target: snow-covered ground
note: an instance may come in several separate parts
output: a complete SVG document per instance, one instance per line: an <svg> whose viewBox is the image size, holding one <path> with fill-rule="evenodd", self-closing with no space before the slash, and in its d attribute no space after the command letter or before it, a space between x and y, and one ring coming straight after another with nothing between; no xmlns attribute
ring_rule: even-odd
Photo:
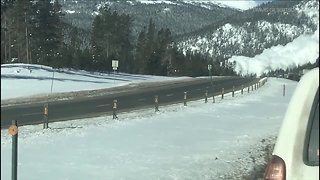
<svg viewBox="0 0 320 180"><path fill-rule="evenodd" d="M219 179L223 176L228 175L234 179L239 179L239 174L246 174L255 166L264 162L262 155L264 153L262 149L266 143L273 143L280 127L289 101L297 82L283 79L269 78L267 83L257 90L242 95L238 92L233 99L229 93L223 101L217 97L215 103L206 103L202 100L191 102L185 108L181 103L167 106L160 106L160 113L155 113L153 108L119 114L119 120L115 121L109 116L48 124L51 129L43 130L41 125L19 127L18 179L44 179L51 180L124 179L140 180L159 179L171 180L176 179ZM11 139L6 130L1 130L1 179L10 179L11 171ZM282 89L284 83L286 87L286 96L282 97Z"/></svg>
<svg viewBox="0 0 320 180"><path fill-rule="evenodd" d="M1 100L13 98L18 98L32 96L49 95L47 94L56 93L78 91L91 90L107 88L127 85L131 83L154 82L186 79L186 77L181 77L177 78L160 76L139 75L120 73L96 73L83 71L69 70L64 69L58 70L47 66L23 64L5 64L1 66Z"/></svg>

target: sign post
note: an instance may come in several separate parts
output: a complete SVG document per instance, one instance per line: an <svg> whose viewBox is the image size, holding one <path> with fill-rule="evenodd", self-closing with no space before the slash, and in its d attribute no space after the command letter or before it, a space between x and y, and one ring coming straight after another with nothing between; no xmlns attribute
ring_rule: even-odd
<svg viewBox="0 0 320 180"><path fill-rule="evenodd" d="M205 95L205 103L209 102L208 101L207 99L208 97L208 90L206 88Z"/></svg>
<svg viewBox="0 0 320 180"><path fill-rule="evenodd" d="M44 126L43 127L44 129L48 129L49 128L48 125L48 104L45 104L44 107L44 113L43 117L44 121Z"/></svg>
<svg viewBox="0 0 320 180"><path fill-rule="evenodd" d="M8 132L12 137L12 180L17 180L17 162L18 142L18 131L17 122L18 121L14 120L12 121L12 125L9 127Z"/></svg>
<svg viewBox="0 0 320 180"><path fill-rule="evenodd" d="M187 92L184 92L184 106L187 106Z"/></svg>
<svg viewBox="0 0 320 180"><path fill-rule="evenodd" d="M113 100L113 119L118 119L117 114L117 100Z"/></svg>
<svg viewBox="0 0 320 180"><path fill-rule="evenodd" d="M155 112L159 112L159 108L158 95L156 95L155 98Z"/></svg>
<svg viewBox="0 0 320 180"><path fill-rule="evenodd" d="M112 60L112 66L114 75L115 77L115 71L116 71L118 67L118 62L120 61L116 60ZM115 79L114 82L115 84Z"/></svg>
<svg viewBox="0 0 320 180"><path fill-rule="evenodd" d="M211 91L213 96L213 100L214 98L213 91L213 87L212 74L211 69L212 71L212 64L208 64L208 68L210 79L211 87ZM214 102L214 100L212 101Z"/></svg>
<svg viewBox="0 0 320 180"><path fill-rule="evenodd" d="M244 88L242 84L241 89L241 94L243 94L243 88Z"/></svg>
<svg viewBox="0 0 320 180"><path fill-rule="evenodd" d="M235 86L233 86L232 93L232 97L234 97L235 90Z"/></svg>
<svg viewBox="0 0 320 180"><path fill-rule="evenodd" d="M221 99L224 99L224 88L222 88Z"/></svg>

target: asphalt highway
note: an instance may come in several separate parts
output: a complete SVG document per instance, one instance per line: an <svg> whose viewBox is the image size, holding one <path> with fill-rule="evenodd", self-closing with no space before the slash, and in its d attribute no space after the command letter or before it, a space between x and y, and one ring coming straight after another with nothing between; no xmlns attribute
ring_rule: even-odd
<svg viewBox="0 0 320 180"><path fill-rule="evenodd" d="M91 97L85 97L68 100L49 102L48 115L49 122L61 121L105 115L112 115L113 100L116 99L118 103L117 102L118 113L135 109L140 109L148 107L154 107L155 94L158 96L160 111L162 105L177 103L183 103L184 92L187 92L187 101L200 99L204 99L205 90L208 90L208 102L212 101L212 95L220 95L223 87L226 93L231 92L234 85L236 90L240 89L242 85L247 86L258 82L259 79L253 78L229 77L225 78L221 78L213 79L213 87L209 78L197 78L193 81L188 81L179 83L160 86L152 86L138 90L131 90L130 88L125 92L121 92L113 94ZM30 104L17 105L1 107L1 129L6 128L11 124L12 120L18 120L18 126L32 124L39 124L43 123L44 103L32 103ZM121 117L121 113L117 116ZM222 98L220 96L215 98Z"/></svg>

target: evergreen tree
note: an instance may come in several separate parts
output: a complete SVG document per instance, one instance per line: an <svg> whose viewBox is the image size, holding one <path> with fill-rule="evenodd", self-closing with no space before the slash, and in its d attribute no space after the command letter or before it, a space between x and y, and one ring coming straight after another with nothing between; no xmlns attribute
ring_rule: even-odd
<svg viewBox="0 0 320 180"><path fill-rule="evenodd" d="M152 74L153 74L152 69L149 69L153 67L152 63L154 63L154 60L151 60L151 55L155 53L155 30L156 32L155 24L152 19L151 17L149 21L148 30L146 36L147 37L146 42L145 53L144 55L146 64L146 68L145 73ZM153 55L153 58L157 56Z"/></svg>
<svg viewBox="0 0 320 180"><path fill-rule="evenodd" d="M57 61L61 56L61 49L63 45L63 24L61 20L62 15L61 7L57 0L55 0L53 4L48 0L41 1L37 1L34 7L34 12L36 12L34 20L34 33L32 38L33 44L33 56L36 62L41 64L45 64L55 66L60 66L61 62Z"/></svg>
<svg viewBox="0 0 320 180"><path fill-rule="evenodd" d="M1 5L1 52L2 50L1 57L1 63L16 61L14 62L19 62L30 63L29 33L31 25L30 23L32 16L31 5L31 1L27 0L20 0L16 1L4 1Z"/></svg>
<svg viewBox="0 0 320 180"><path fill-rule="evenodd" d="M147 40L146 36L146 32L145 27L139 34L137 41L135 57L134 70L133 72L135 73L142 74L145 72L146 66L146 44Z"/></svg>
<svg viewBox="0 0 320 180"><path fill-rule="evenodd" d="M170 55L170 61L168 70L168 74L171 75L177 76L182 75L186 75L186 71L185 73L186 67L186 58L183 54L183 53L179 51L176 45L173 45Z"/></svg>
<svg viewBox="0 0 320 180"><path fill-rule="evenodd" d="M119 69L123 71L130 71L132 64L132 62L130 62L132 50L130 39L131 29L130 31L132 21L130 17L124 14L120 15L116 12L112 12L108 6L104 6L106 7L101 8L98 15L95 18L93 24L91 36L91 44L93 55L93 62L96 68L103 70L111 71L111 60L115 59L119 60Z"/></svg>

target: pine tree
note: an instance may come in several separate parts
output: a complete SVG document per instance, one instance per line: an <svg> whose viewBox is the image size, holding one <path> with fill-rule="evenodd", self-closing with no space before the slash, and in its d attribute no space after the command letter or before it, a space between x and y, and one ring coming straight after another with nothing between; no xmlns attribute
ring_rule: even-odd
<svg viewBox="0 0 320 180"><path fill-rule="evenodd" d="M111 70L111 60L115 59L119 60L119 69L124 71L128 71L131 69L132 63L129 59L132 59L131 55L132 49L130 41L131 27L132 20L129 16L124 14L120 15L116 12L112 12L108 6L106 6L100 9L100 14L95 17L92 27L91 40L91 45L93 52L93 62L97 68L100 68L100 70Z"/></svg>
<svg viewBox="0 0 320 180"><path fill-rule="evenodd" d="M146 48L146 44L147 40L146 35L146 29L144 28L139 34L137 41L135 57L134 69L134 73L143 74L145 72L146 66L146 51L145 53Z"/></svg>
<svg viewBox="0 0 320 180"><path fill-rule="evenodd" d="M33 54L36 62L38 63L55 66L60 66L61 62L56 61L61 57L61 49L63 45L63 24L61 18L63 15L61 9L61 5L55 0L53 4L50 3L50 0L45 0L41 1L37 1L34 7L34 11L36 12L34 20L34 33L32 39L33 43Z"/></svg>
<svg viewBox="0 0 320 180"><path fill-rule="evenodd" d="M2 52L1 55L2 63L10 62L14 59L15 62L19 62L30 63L30 58L29 37L30 21L32 17L31 6L31 1L27 0L20 0L16 1L4 1L1 5L1 28L1 48Z"/></svg>

